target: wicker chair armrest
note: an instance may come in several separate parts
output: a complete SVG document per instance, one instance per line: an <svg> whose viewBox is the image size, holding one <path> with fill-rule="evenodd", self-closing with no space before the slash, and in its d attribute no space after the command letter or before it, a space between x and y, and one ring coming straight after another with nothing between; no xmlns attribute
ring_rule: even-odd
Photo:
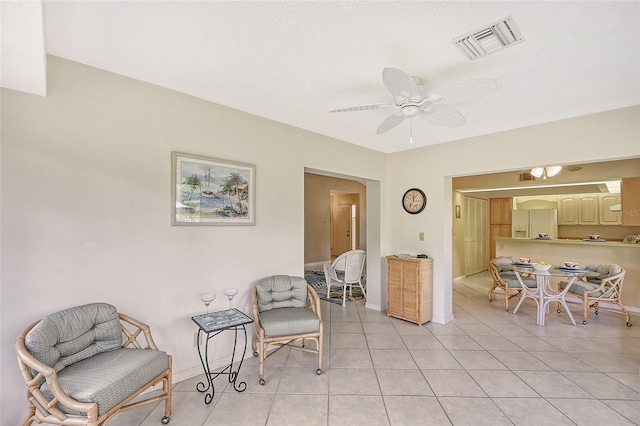
<svg viewBox="0 0 640 426"><path fill-rule="evenodd" d="M150 327L146 324L136 319L122 313L118 313L120 319L122 323L122 332L128 339L122 343L123 348L130 346L140 349L152 349L156 350L158 349L152 337ZM144 336L144 340L142 343L138 341L138 338ZM132 331L126 326L128 325L133 327Z"/></svg>
<svg viewBox="0 0 640 426"><path fill-rule="evenodd" d="M592 290L588 290L584 292L585 296L599 292L603 293L601 297L608 294L612 294L617 297L620 298L621 289L625 273L624 269L623 271L619 273L606 278L602 279L600 285L596 288Z"/></svg>
<svg viewBox="0 0 640 426"><path fill-rule="evenodd" d="M255 326L258 333L263 333L263 327L261 326L259 314L259 310L257 296L257 289L255 286L252 293L252 309Z"/></svg>
<svg viewBox="0 0 640 426"><path fill-rule="evenodd" d="M68 416L56 407L58 403L70 409L88 414L87 415L89 422L95 422L98 416L98 405L95 403L85 403L78 401L67 394L62 388L59 383L56 370L54 368L43 363L36 358L27 350L24 342L26 335L38 322L36 322L26 329L18 338L16 342L15 347L21 374L27 386L30 400L41 413L45 416L50 416L61 421L65 420ZM45 379L53 396L52 399L47 398L39 388Z"/></svg>
<svg viewBox="0 0 640 426"><path fill-rule="evenodd" d="M320 299L317 293L313 287L307 284L307 292L311 310L316 314L322 323L322 317L320 303Z"/></svg>

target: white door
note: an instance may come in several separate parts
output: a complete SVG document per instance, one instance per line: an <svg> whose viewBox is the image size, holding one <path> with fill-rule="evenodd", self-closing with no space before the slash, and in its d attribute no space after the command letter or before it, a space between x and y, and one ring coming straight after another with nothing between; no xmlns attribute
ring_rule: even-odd
<svg viewBox="0 0 640 426"><path fill-rule="evenodd" d="M462 216L465 222L464 253L465 258L464 267L464 275L470 275L486 270L489 260L489 242L488 231L489 227L488 216L488 201L469 197L464 197Z"/></svg>
<svg viewBox="0 0 640 426"><path fill-rule="evenodd" d="M331 256L335 257L347 251L351 250L352 234L352 219L351 217L352 209L351 205L341 204L331 206Z"/></svg>

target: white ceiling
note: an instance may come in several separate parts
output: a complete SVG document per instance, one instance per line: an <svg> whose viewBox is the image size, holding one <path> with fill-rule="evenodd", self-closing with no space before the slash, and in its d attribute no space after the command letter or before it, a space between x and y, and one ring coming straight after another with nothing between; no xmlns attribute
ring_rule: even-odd
<svg viewBox="0 0 640 426"><path fill-rule="evenodd" d="M138 79L277 121L384 152L394 152L640 104L640 1L577 1L432 1L293 1L200 1L196 2L116 1L44 1L44 45L47 53ZM330 109L370 103L384 103L393 101L380 77L384 67L395 67L424 80L427 86L478 78L498 78L505 84L502 90L486 97L455 106L467 117L467 124L459 128L438 127L418 119L413 122L414 144L409 144L409 121L382 135L376 135L376 127L392 110L375 110L329 114ZM526 41L474 61L468 61L450 40L511 15ZM3 46L2 85L9 88L20 67L8 64L12 61L31 69L34 63L20 60L20 55L5 57L5 40L31 40L19 51L38 49L32 38L37 29L20 27L32 36L6 38L7 22L21 19L18 12L3 7ZM33 94L43 84L35 77Z"/></svg>

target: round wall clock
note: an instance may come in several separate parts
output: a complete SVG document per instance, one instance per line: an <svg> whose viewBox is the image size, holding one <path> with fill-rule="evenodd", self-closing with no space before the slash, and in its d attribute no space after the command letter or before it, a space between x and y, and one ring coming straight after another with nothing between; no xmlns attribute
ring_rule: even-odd
<svg viewBox="0 0 640 426"><path fill-rule="evenodd" d="M427 199L424 192L417 188L411 188L405 192L402 198L402 203L403 207L407 213L413 214L417 214L423 211L427 203Z"/></svg>

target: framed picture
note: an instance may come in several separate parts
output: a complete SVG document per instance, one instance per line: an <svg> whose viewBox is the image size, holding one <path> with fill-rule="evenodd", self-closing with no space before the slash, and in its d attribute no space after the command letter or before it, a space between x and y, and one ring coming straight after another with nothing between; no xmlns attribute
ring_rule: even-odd
<svg viewBox="0 0 640 426"><path fill-rule="evenodd" d="M251 165L187 154L172 152L172 172L171 225L255 225L255 166Z"/></svg>
<svg viewBox="0 0 640 426"><path fill-rule="evenodd" d="M459 205L455 205L455 216L456 218L460 218L461 216L461 206Z"/></svg>

